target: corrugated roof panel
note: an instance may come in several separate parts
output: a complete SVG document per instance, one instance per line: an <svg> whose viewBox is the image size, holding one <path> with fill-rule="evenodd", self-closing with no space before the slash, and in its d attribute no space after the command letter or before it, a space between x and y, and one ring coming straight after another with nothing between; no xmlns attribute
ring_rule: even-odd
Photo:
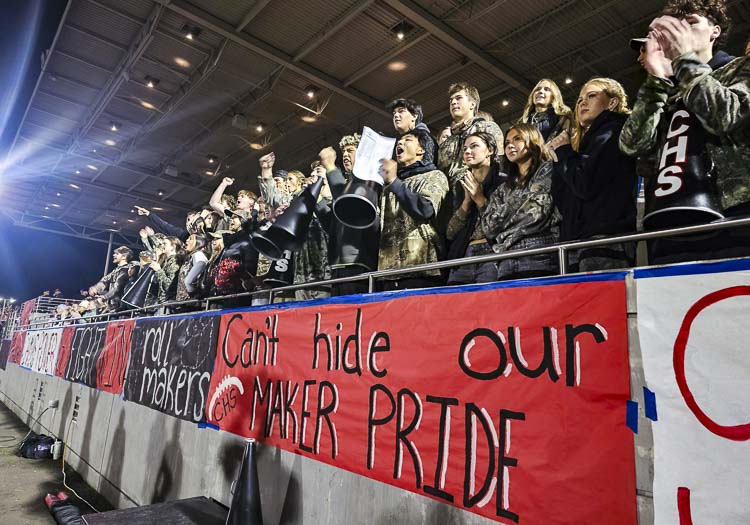
<svg viewBox="0 0 750 525"><path fill-rule="evenodd" d="M52 54L48 67L48 71L55 73L59 73L67 77L84 82L90 85L104 85L111 75L100 69L76 59L56 52Z"/></svg>
<svg viewBox="0 0 750 525"><path fill-rule="evenodd" d="M278 67L276 63L259 56L236 44L230 42L226 47L219 63L221 69L230 73L234 76L252 83L257 84L265 80L270 73Z"/></svg>
<svg viewBox="0 0 750 525"><path fill-rule="evenodd" d="M414 88L427 79L456 63L461 59L461 55L453 50L436 38L430 37L404 52L356 82L354 86L373 97L385 100L398 97L400 93Z"/></svg>
<svg viewBox="0 0 750 525"><path fill-rule="evenodd" d="M120 16L110 10L101 7L92 2L83 0L73 2L66 21L95 33L105 32L106 38L128 45L135 37L141 25L127 17ZM74 31L72 28L63 27L63 34Z"/></svg>
<svg viewBox="0 0 750 525"><path fill-rule="evenodd" d="M245 31L292 56L330 23L334 23L347 9L357 2L350 0L329 1L325 0L309 0L305 2L270 2L250 24L246 27Z"/></svg>
<svg viewBox="0 0 750 525"><path fill-rule="evenodd" d="M252 8L257 2L257 0L192 0L192 4L220 19L236 27L244 17ZM275 2L278 3L285 3L283 2Z"/></svg>
<svg viewBox="0 0 750 525"><path fill-rule="evenodd" d="M78 125L77 121L62 118L40 110L32 106L27 115L27 122L47 127L63 133L69 133L75 130Z"/></svg>
<svg viewBox="0 0 750 525"><path fill-rule="evenodd" d="M85 106L65 101L50 94L38 91L33 101L33 105L45 111L60 115L69 119L76 120L80 120L86 112L88 108Z"/></svg>
<svg viewBox="0 0 750 525"><path fill-rule="evenodd" d="M141 19L145 19L154 7L154 2L151 0L95 0L95 2L119 11L131 17L136 17ZM89 2L92 0L83 0Z"/></svg>
<svg viewBox="0 0 750 525"><path fill-rule="evenodd" d="M60 36L56 46L56 51L65 53L99 68L113 72L124 55L124 52L90 38L77 33L64 31Z"/></svg>
<svg viewBox="0 0 750 525"><path fill-rule="evenodd" d="M146 55L185 73L190 74L196 69L205 63L209 56L209 54L165 36L157 33L154 36L146 52Z"/></svg>
<svg viewBox="0 0 750 525"><path fill-rule="evenodd" d="M385 7L375 3L372 7L330 38L303 60L341 80L350 76L364 66L376 60L400 46L409 42L420 31L415 31L413 35L407 36L404 41L399 41L389 29L400 20L393 16L391 11Z"/></svg>

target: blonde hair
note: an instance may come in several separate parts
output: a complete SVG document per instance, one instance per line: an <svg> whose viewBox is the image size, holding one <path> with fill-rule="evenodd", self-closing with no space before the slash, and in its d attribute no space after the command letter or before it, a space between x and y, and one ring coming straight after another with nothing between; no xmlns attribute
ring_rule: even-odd
<svg viewBox="0 0 750 525"><path fill-rule="evenodd" d="M589 80L581 87L580 93L590 86L598 87L609 97L617 100L616 106L609 111L626 115L630 115L631 111L628 105L628 97L622 85L614 79L601 77L597 77ZM575 104L576 111L574 115L574 122L572 128L571 145L575 151L578 151L583 136L585 131L578 120L577 113L577 108L580 102L580 94Z"/></svg>
<svg viewBox="0 0 750 525"><path fill-rule="evenodd" d="M237 195L238 197L245 196L245 197L253 200L253 201L257 200L257 195L253 192L249 190L240 190Z"/></svg>
<svg viewBox="0 0 750 525"><path fill-rule="evenodd" d="M535 92L543 82L549 83L553 98L551 105L556 115L564 117L569 117L573 110L565 104L560 90L558 86L553 80L546 78L541 78L534 87L529 94L523 113L521 120L522 123L526 123L531 115L536 112L533 100L534 94Z"/></svg>

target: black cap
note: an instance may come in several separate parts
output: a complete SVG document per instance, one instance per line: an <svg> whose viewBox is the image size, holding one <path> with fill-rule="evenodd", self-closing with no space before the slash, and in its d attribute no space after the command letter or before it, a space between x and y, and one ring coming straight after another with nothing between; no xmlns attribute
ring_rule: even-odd
<svg viewBox="0 0 750 525"><path fill-rule="evenodd" d="M630 40L630 48L636 51L640 51L641 47L646 43L647 39L647 38L643 37L645 38L634 38Z"/></svg>

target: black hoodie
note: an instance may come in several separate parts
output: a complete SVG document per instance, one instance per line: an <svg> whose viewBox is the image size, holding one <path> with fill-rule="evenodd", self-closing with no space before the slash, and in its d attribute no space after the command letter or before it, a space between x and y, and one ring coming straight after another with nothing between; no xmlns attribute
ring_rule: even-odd
<svg viewBox="0 0 750 525"><path fill-rule="evenodd" d="M554 174L552 184L552 195L563 219L560 228L560 241L567 241L590 238L594 236L634 232L636 228L636 160L622 153L619 148L619 135L628 116L604 110L594 121L582 138L578 153L569 144L556 149L558 161L554 163Z"/></svg>

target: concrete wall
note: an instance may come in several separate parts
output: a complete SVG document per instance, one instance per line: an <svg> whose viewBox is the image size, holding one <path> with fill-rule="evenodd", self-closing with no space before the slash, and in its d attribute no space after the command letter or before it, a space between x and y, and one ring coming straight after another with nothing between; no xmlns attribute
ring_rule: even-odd
<svg viewBox="0 0 750 525"><path fill-rule="evenodd" d="M48 411L32 429L63 438L69 445L66 460L95 488L118 508L202 495L229 505L231 481L237 476L245 440L232 434L199 428L194 424L168 416L134 403L124 402L121 397L60 379L27 371L9 363L6 371L0 370L0 399L29 425L44 410L49 400L60 400L60 408ZM258 466L265 524L343 524L410 525L487 524L495 522L440 502L268 446L260 445ZM639 525L653 525L653 442L650 421L641 416L635 442ZM635 283L629 276L627 283L632 393L635 399L640 399L644 380L637 329Z"/></svg>

